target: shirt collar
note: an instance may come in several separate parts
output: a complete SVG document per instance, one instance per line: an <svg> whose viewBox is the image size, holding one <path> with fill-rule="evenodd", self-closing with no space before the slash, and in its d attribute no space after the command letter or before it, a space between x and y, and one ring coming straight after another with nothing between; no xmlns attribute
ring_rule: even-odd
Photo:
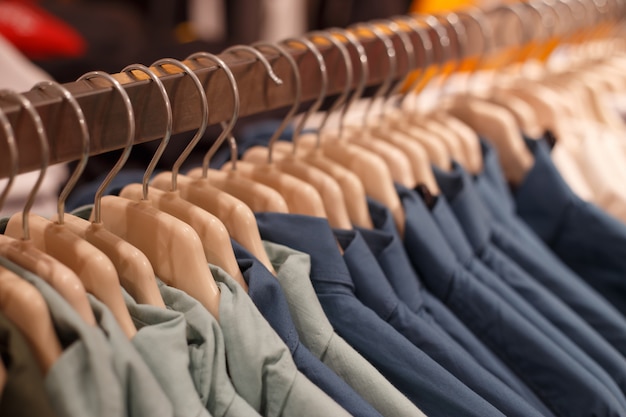
<svg viewBox="0 0 626 417"><path fill-rule="evenodd" d="M400 185L395 185L405 210L406 221L404 245L411 262L423 277L432 283L436 283L441 288L433 289L437 292L447 293L455 270L454 255L431 216L425 205L417 193Z"/></svg>
<svg viewBox="0 0 626 417"><path fill-rule="evenodd" d="M445 237L447 242L450 246L457 256L461 263L466 264L473 256L472 248L463 232L462 228L459 224L447 202L444 198L438 198L432 211L432 216L439 226L439 228Z"/></svg>
<svg viewBox="0 0 626 417"><path fill-rule="evenodd" d="M344 251L343 257L352 277L355 288L356 297L368 307L375 311L380 318L387 319L397 307L398 303L398 299L389 283L388 283L384 274L364 240L358 231L350 230L335 230L335 236L342 247Z"/></svg>
<svg viewBox="0 0 626 417"><path fill-rule="evenodd" d="M296 329L291 317L285 296L277 279L251 254L244 248L236 242L232 241L233 248L236 256L239 267L248 285L248 294L260 312L289 348L292 356L299 344L299 342Z"/></svg>
<svg viewBox="0 0 626 417"><path fill-rule="evenodd" d="M502 197L502 202L500 203L512 208L513 203L512 196L501 168L497 152L485 139L480 139L481 150L483 158L483 171L477 177L478 180L484 179L490 183L497 191L498 195Z"/></svg>
<svg viewBox="0 0 626 417"><path fill-rule="evenodd" d="M409 259L395 228L391 214L385 206L371 199L368 203L372 217L384 218L383 227L379 228L381 224L374 221L375 229L371 230L357 227L354 230L358 230L383 271L387 279L400 299L413 311L418 311L422 306L424 302L421 294L422 284L418 275L411 264ZM385 226L388 223L390 227ZM380 213L384 213L381 217Z"/></svg>
<svg viewBox="0 0 626 417"><path fill-rule="evenodd" d="M324 282L343 285L353 291L354 287L348 270L339 250L333 233L326 219L308 216L292 214L274 213L256 213L258 227L263 239L287 246L293 249L309 254L311 261L311 279L314 284Z"/></svg>
<svg viewBox="0 0 626 417"><path fill-rule="evenodd" d="M454 162L452 171L448 172L444 172L435 167L434 170L435 176L440 187L465 234L475 253L482 251L488 243L490 234L490 225L485 208L473 186L472 182L468 175L458 163Z"/></svg>
<svg viewBox="0 0 626 417"><path fill-rule="evenodd" d="M550 157L548 145L542 140L526 140L526 144L534 157L534 164L520 185L514 192L516 207L518 213L544 241L551 242L555 237L563 219L565 218L564 214L575 199L575 196L558 172Z"/></svg>

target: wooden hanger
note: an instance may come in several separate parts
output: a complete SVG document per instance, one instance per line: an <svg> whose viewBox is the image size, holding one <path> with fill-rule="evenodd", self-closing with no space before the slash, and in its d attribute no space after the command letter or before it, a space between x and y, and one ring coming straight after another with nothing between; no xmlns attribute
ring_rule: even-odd
<svg viewBox="0 0 626 417"><path fill-rule="evenodd" d="M42 372L45 376L63 352L62 348L55 331L53 323L45 300L35 287L8 269L0 266L0 310L20 331L33 349L34 355Z"/></svg>
<svg viewBox="0 0 626 417"><path fill-rule="evenodd" d="M155 272L166 284L181 289L199 301L217 318L219 310L219 290L207 264L199 237L191 227L174 217L151 206L149 202L142 201L136 202L117 196L101 197L109 183L122 168L131 151L135 135L135 118L131 100L120 83L108 74L100 72L93 72L83 75L81 79L89 79L99 77L108 80L119 93L124 102L128 124L127 144L120 158L98 189L90 221L101 225L108 230L133 245L146 255Z"/></svg>
<svg viewBox="0 0 626 417"><path fill-rule="evenodd" d="M15 239L5 235L0 235L0 255L42 278L49 284L69 303L85 322L91 325L96 325L96 320L90 306L84 286L76 274L59 261L36 248L30 240ZM2 206L11 187L18 170L18 159L16 139L12 128L5 114L0 111L0 123L4 129L11 161L11 174L7 185L0 198L0 207ZM37 181L30 193L25 208L29 210L36 196L47 167L47 160L46 143L42 151L42 159L44 163L40 172L41 179ZM0 95L5 96L13 93L3 91ZM41 127L36 120L37 128Z"/></svg>
<svg viewBox="0 0 626 417"><path fill-rule="evenodd" d="M208 178L213 186L227 192L240 200L250 207L253 211L262 212L266 211L273 212L288 213L288 204L280 193L262 183L256 182L243 177L234 172L226 172L210 168L210 161L212 157L230 134L238 119L240 104L239 92L235 77L223 60L215 55L201 52L186 58L192 60L204 58L212 61L222 68L229 81L233 98L233 114L228 124L223 130L218 138L212 145L203 160L202 169L191 169L186 175L195 178ZM237 158L235 153L232 158ZM230 150L236 152L236 148Z"/></svg>
<svg viewBox="0 0 626 417"><path fill-rule="evenodd" d="M154 272L148 260L143 253L133 246L107 230L100 224L93 224L78 217L65 213L65 201L78 180L87 163L89 152L90 139L89 132L84 115L80 106L69 92L62 86L58 84L45 82L45 86L53 87L62 94L72 106L78 120L82 135L83 155L74 172L59 196L57 214L52 220L65 227L73 233L90 243L102 252L113 264L121 284L137 302L166 308L154 278ZM139 65L134 66L140 70L145 67Z"/></svg>
<svg viewBox="0 0 626 417"><path fill-rule="evenodd" d="M203 117L201 126L175 163L172 172L165 172L158 175L149 183L155 188L172 193L173 199L181 198L211 213L223 222L230 236L252 253L272 272L274 271L262 244L260 236L254 215L248 206L233 196L212 186L207 178L195 179L178 174L181 166L203 135L208 123L208 103L204 89L198 78L186 65L174 60L161 60L157 62L163 64L167 62L182 69L191 77L199 92ZM234 279L239 279L244 282L242 278L233 270ZM222 260L222 265L229 266ZM182 208L178 213L184 212ZM225 260L229 255L225 254ZM214 252L220 250L216 248ZM228 268L233 269L232 265Z"/></svg>
<svg viewBox="0 0 626 417"><path fill-rule="evenodd" d="M293 176L280 171L275 165L258 165L241 162L232 159L230 163L225 164L222 168L224 170L231 170L231 175L244 177L268 186L279 192L285 200L288 206L289 212L319 217L326 217L324 206L321 197L315 188ZM282 84L282 81L274 74L270 64L261 52L251 47L247 46L235 46L226 50L229 51L244 51L254 55L257 59L263 63L271 78L278 84ZM229 140L234 147L237 143L229 132Z"/></svg>
<svg viewBox="0 0 626 417"><path fill-rule="evenodd" d="M75 235L62 225L36 215L29 213L32 201L28 201L23 212L11 216L6 228L5 234L16 239L31 240L35 247L61 262L73 271L79 277L86 289L104 303L110 309L121 328L130 339L137 332L124 302L117 274L110 260L100 251L92 245ZM36 124L42 150L43 172L47 166L49 158L49 147L46 133L37 112L29 101L21 96L14 96L19 98L25 110L29 111Z"/></svg>

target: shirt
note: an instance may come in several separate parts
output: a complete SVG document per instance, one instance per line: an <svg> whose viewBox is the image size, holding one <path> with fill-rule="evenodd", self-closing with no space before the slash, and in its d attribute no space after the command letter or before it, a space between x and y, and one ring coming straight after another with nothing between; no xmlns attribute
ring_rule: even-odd
<svg viewBox="0 0 626 417"><path fill-rule="evenodd" d="M125 401L126 415L130 417L137 416L161 416L165 417L175 415L171 404L150 370L121 328L120 328L112 314L106 306L90 294L88 294L89 301L98 325L104 332L113 351L112 362L113 368L122 386L122 393Z"/></svg>
<svg viewBox="0 0 626 417"><path fill-rule="evenodd" d="M623 392L626 387L626 359L583 320L557 297L529 275L508 257L507 253L523 253L527 251L506 229L491 221L468 176L457 163L454 170L448 174L435 169L435 174L442 191L467 238L467 249L456 250L457 255L464 252L462 262L470 264L469 269L474 271L476 276L483 277L485 272L478 271L472 259L472 253L479 258L528 304L525 305L498 287L491 285L491 281L484 281L546 334L555 341L612 390L626 407L626 399L616 390L615 383ZM448 206L442 203L433 212L442 231L449 233L448 242L454 242L453 247L465 243L461 231L456 231L454 217L448 210ZM539 313L554 326L549 327L534 313ZM603 367L602 373L597 368L597 364ZM589 358L593 359L596 363L592 363Z"/></svg>
<svg viewBox="0 0 626 417"><path fill-rule="evenodd" d="M542 414L531 406L517 394L482 367L447 334L439 328L425 311L420 315L414 313L398 299L359 232L342 230L336 230L335 234L344 251L344 259L354 283L356 297L410 341L470 388L508 416L541 416Z"/></svg>
<svg viewBox="0 0 626 417"><path fill-rule="evenodd" d="M27 341L16 326L2 314L0 314L0 354L2 362L6 370L6 381L0 399L0 415L7 416L31 416L52 417L56 415L53 410L44 387L44 378L31 349Z"/></svg>
<svg viewBox="0 0 626 417"><path fill-rule="evenodd" d="M495 293L462 267L457 261L454 253L447 244L420 198L415 192L399 187L400 196L407 216L404 244L411 260L434 295L440 299L488 346L515 372L531 387L547 406L557 415L570 417L596 415L620 415L624 413L623 407L613 395L587 371L573 362L568 354Z"/></svg>
<svg viewBox="0 0 626 417"><path fill-rule="evenodd" d="M482 147L485 170L475 178L475 185L495 223L504 227L519 239L526 251L509 252L510 258L574 310L594 329L624 356L626 356L626 322L619 311L593 288L561 261L543 241L516 215L513 199L504 181L504 177L500 169L495 150L483 142Z"/></svg>
<svg viewBox="0 0 626 417"><path fill-rule="evenodd" d="M182 313L144 304L138 304L127 292L123 291L124 299L134 323L137 328L137 333L131 341L146 363L159 383L165 394L172 405L175 417L209 417L210 415L200 400L191 377L189 369L190 363L186 335L186 324Z"/></svg>
<svg viewBox="0 0 626 417"><path fill-rule="evenodd" d="M391 213L385 206L373 200L369 200L368 204L375 230L358 229L368 245L397 295L414 313L421 314L425 312L431 316L439 327L447 333L475 359L479 364L513 389L544 415L549 416L553 414L528 386L516 375L463 324L454 314L425 288L415 270L412 266L400 239Z"/></svg>
<svg viewBox="0 0 626 417"><path fill-rule="evenodd" d="M534 156L535 163L523 181L514 193L517 213L536 234L573 270L617 308L622 314L626 314L626 282L623 278L626 268L626 259L623 255L623 249L626 245L626 225L605 213L597 207L579 199L563 181L550 159L549 152L544 141L526 141L527 145Z"/></svg>
<svg viewBox="0 0 626 417"><path fill-rule="evenodd" d="M223 333L227 352L227 362L230 375L237 392L256 410L266 417L282 416L350 416L347 412L298 371L287 347L258 311L248 296L238 284L220 268L211 265L211 270L221 291L219 311L219 323Z"/></svg>
<svg viewBox="0 0 626 417"><path fill-rule="evenodd" d="M308 350L300 341L283 292L278 281L257 259L240 245L233 241L232 243L240 269L248 285L248 295L260 312L288 347L292 357L299 371L354 416L381 416L378 412L364 400L345 382L334 373Z"/></svg>
<svg viewBox="0 0 626 417"><path fill-rule="evenodd" d="M256 417L260 416L246 401L237 394L228 375L226 365L226 355L223 336L219 325L213 316L197 301L183 291L168 286L161 281L157 279L161 294L166 305L169 309L182 313L186 323L186 340L190 363L189 368L196 391L205 407L213 417Z"/></svg>
<svg viewBox="0 0 626 417"><path fill-rule="evenodd" d="M63 348L62 355L53 365L45 377L44 384L52 407L56 415L60 417L110 416L115 417L126 415L125 401L119 380L113 370L113 351L99 327L89 326L58 293L42 279L8 260L0 256L0 264L14 272L37 288L46 301L58 336Z"/></svg>
<svg viewBox="0 0 626 417"><path fill-rule="evenodd" d="M340 253L331 229L325 219L296 215L273 213L257 213L257 223L263 239L286 245L309 254L311 258L311 281L326 315L337 332L369 361L393 384L430 417L445 416L502 416L500 412L453 376L391 327L356 298L354 284Z"/></svg>
<svg viewBox="0 0 626 417"><path fill-rule="evenodd" d="M306 254L275 243L264 241L264 247L277 273L276 278L279 282L284 293L299 336L303 344L309 348L312 353L327 365L382 414L387 417L398 416L424 416L424 414L342 338L337 334L326 316L310 281L310 257Z"/></svg>

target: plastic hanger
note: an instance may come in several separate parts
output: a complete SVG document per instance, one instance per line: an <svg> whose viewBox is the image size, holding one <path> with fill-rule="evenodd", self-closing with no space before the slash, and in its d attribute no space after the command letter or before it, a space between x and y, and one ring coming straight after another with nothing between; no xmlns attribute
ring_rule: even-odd
<svg viewBox="0 0 626 417"><path fill-rule="evenodd" d="M36 248L30 239L15 239L5 235L0 235L0 255L42 278L49 284L69 303L85 322L91 325L96 325L96 320L90 306L84 286L76 274L62 263L44 252ZM11 174L7 186L0 197L0 207L3 205L14 178L18 171L18 161L17 146L13 130L5 114L0 111L0 122L7 138L8 151L11 158ZM42 164L39 177L29 195L24 208L25 212L23 216L27 223L28 215L47 169L47 142L42 149ZM39 122L35 122L37 129L42 128ZM10 93L4 91L0 95L5 96Z"/></svg>
<svg viewBox="0 0 626 417"><path fill-rule="evenodd" d="M78 180L88 160L90 139L89 133L84 115L79 105L65 88L57 84L48 84L63 94L72 105L80 124L83 141L83 150L82 157L76 169L59 196L57 215L51 219L87 241L104 253L113 263L121 284L137 302L166 308L154 278L154 272L148 260L144 254L132 245L107 230L100 224L91 223L81 218L65 213L65 201Z"/></svg>
<svg viewBox="0 0 626 417"><path fill-rule="evenodd" d="M187 174L193 178L206 178L210 180L211 185L232 195L248 205L253 211L262 212L273 212L288 213L288 204L280 193L264 184L250 180L230 171L224 171L210 168L210 161L212 157L222 144L226 138L228 138L238 119L240 106L240 98L237 84L234 76L223 60L215 55L201 52L186 58L196 60L204 58L212 61L222 68L230 83L233 96L233 114L227 126L223 127L223 131L210 148L203 160L202 169L192 169Z"/></svg>
<svg viewBox="0 0 626 417"><path fill-rule="evenodd" d="M263 246L254 215L250 208L240 200L225 192L211 185L209 180L205 178L193 178L178 174L182 164L202 137L208 124L208 101L200 80L193 73L189 67L180 62L176 61L176 65L189 75L200 93L202 114L203 114L201 125L195 135L176 161L171 172L165 172L158 175L150 182L152 186L161 190L179 192L180 197L213 214L223 222L230 236L252 253L269 271L275 272Z"/></svg>
<svg viewBox="0 0 626 417"><path fill-rule="evenodd" d="M247 285L238 266L231 244L229 235L224 225L217 217L205 210L187 201L181 197L178 191L165 191L149 186L148 182L171 136L173 116L169 98L159 78L146 67L139 69L148 75L158 85L164 100L166 115L166 130L160 146L157 150L144 175L142 184L128 184L120 193L121 197L136 201L149 201L152 206L181 220L192 227L200 238L207 262L219 266L235 279L247 291ZM153 66L158 68L167 63L172 63L168 58L157 62Z"/></svg>
<svg viewBox="0 0 626 417"><path fill-rule="evenodd" d="M119 94L125 106L128 129L126 145L120 158L97 190L91 220L97 224L101 224L108 230L125 240L145 254L152 266L156 275L168 285L181 289L202 303L214 316L218 318L219 304L219 290L207 264L199 237L190 226L170 215L156 209L147 201L136 202L117 196L102 196L114 177L121 170L131 151L135 135L135 118L131 100L122 85L109 74L101 72L91 72L84 75L79 79L88 80L95 78L102 78L108 81Z"/></svg>
<svg viewBox="0 0 626 417"><path fill-rule="evenodd" d="M282 195L286 202L290 213L300 214L319 217L327 218L322 199L316 189L311 185L291 175L281 171L273 165L264 164L260 165L252 164L245 161L238 161L233 157L230 162L226 163L221 169L226 171L230 170L232 175L241 176L266 185L277 191ZM253 55L267 67L271 71L270 76L274 81L280 80L274 73L269 63L262 53L252 47L240 45L229 48L225 51L240 51L247 52ZM236 143L234 138L230 135L229 139L232 146L236 148ZM282 84L282 79L281 82L276 84Z"/></svg>
<svg viewBox="0 0 626 417"><path fill-rule="evenodd" d="M12 215L6 227L5 235L18 239L31 240L34 246L61 262L73 271L80 279L88 292L92 294L107 306L126 335L130 338L137 332L123 299L118 276L113 265L106 255L89 243L73 233L62 224L54 222L39 216L26 212ZM41 143L47 143L42 150L46 153L45 161L49 159L49 150L46 133L41 125L40 135ZM22 102L26 109L27 100L23 99Z"/></svg>

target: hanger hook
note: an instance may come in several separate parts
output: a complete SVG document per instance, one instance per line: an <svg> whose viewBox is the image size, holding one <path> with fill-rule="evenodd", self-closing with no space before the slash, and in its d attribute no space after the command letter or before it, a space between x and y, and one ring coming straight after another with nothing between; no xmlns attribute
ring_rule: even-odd
<svg viewBox="0 0 626 417"><path fill-rule="evenodd" d="M421 67L422 70L419 75L415 76L415 80L411 84L404 92L399 100L399 105L402 106L402 105L410 93L414 91L422 81L426 75L426 71L430 66L434 64L433 46L427 31L418 25L415 19L409 16L395 16L393 20L399 20L408 25L411 30L419 37L422 48L424 54L423 59L423 63Z"/></svg>
<svg viewBox="0 0 626 417"><path fill-rule="evenodd" d="M94 203L94 223L101 223L101 198L113 179L121 170L130 155L134 141L136 129L135 116L131 101L129 97L121 83L108 73L100 71L92 71L81 76L78 81L84 80L88 81L95 78L101 78L107 80L119 94L125 107L128 126L126 144L120 157L97 190Z"/></svg>
<svg viewBox="0 0 626 417"><path fill-rule="evenodd" d="M294 103L285 117L270 139L268 145L268 163L273 163L273 149L274 145L291 121L300 107L302 96L302 86L300 70L297 63L288 51L282 46L277 43L269 42L258 42L251 45L256 48L270 48L274 49L288 61L292 69L293 76L295 87L295 92Z"/></svg>
<svg viewBox="0 0 626 417"><path fill-rule="evenodd" d="M390 108L389 102L394 98L405 83L405 81L409 76L413 70L417 68L417 64L415 48L409 34L403 30L398 23L390 19L382 19L375 22L377 23L385 24L391 32L392 32L400 39L405 53L407 57L407 70L405 76L392 88L388 90L384 101L383 108Z"/></svg>
<svg viewBox="0 0 626 417"><path fill-rule="evenodd" d="M22 227L23 231L23 240L30 240L29 218L29 214L42 183L48 168L50 154L48 138L41 118L31 101L21 94L8 90L0 90L0 98L12 99L22 106L22 110L26 110L33 122L40 145L40 152L41 158L40 173L35 184L29 194L23 209Z"/></svg>
<svg viewBox="0 0 626 417"><path fill-rule="evenodd" d="M456 47L456 53L453 53L451 47L448 62L453 64L454 66L451 71L443 71L439 81L440 91L445 93L449 85L450 75L457 72L461 65L462 61L466 56L468 40L466 30L459 17L455 12L449 12L444 15L439 15L437 19L439 22L444 21L443 26L448 26L455 39ZM451 41L449 45L453 45Z"/></svg>
<svg viewBox="0 0 626 417"><path fill-rule="evenodd" d="M451 41L447 31L441 22L433 15L413 14L409 15L415 19L417 19L424 23L427 27L437 35L438 43L440 50L440 55L438 61L434 59L434 53L432 62L436 72L433 76L443 68L445 64L453 58L453 55ZM415 94L414 109L419 109L419 95ZM415 87L418 85L416 82Z"/></svg>
<svg viewBox="0 0 626 417"><path fill-rule="evenodd" d="M199 58L204 58L213 62L220 68L223 69L228 79L230 85L233 98L233 111L229 122L227 126L222 122L222 131L205 155L203 159L202 170L202 174L203 178L207 178L211 159L225 140L231 133L239 117L240 107L240 96L238 86L234 75L231 69L221 58L216 55L205 52L199 52L193 54L186 58L186 60L198 62Z"/></svg>
<svg viewBox="0 0 626 417"><path fill-rule="evenodd" d="M201 124L192 139L175 162L172 171L172 178L171 191L177 191L177 178L180 168L193 149L203 136L208 124L208 102L204 88L198 77L187 65L180 61L172 58L163 58L154 62L151 66L164 72L163 65L172 65L182 70L184 74L188 75L191 79L198 92L201 104Z"/></svg>
<svg viewBox="0 0 626 417"><path fill-rule="evenodd" d="M482 10L476 7L470 7L457 12L460 17L464 17L474 22L478 27L482 41L482 48L478 53L474 67L469 70L467 75L465 91L469 92L471 89L472 80L477 79L476 75L481 66L484 57L492 53L493 49L493 32L491 24ZM459 20L463 23L463 18Z"/></svg>
<svg viewBox="0 0 626 417"><path fill-rule="evenodd" d="M33 89L37 89L44 92L46 88L51 88L59 92L70 105L76 116L76 119L79 125L82 141L82 151L80 160L71 176L61 192L57 201L58 224L64 224L65 203L68 196L75 186L83 172L89 158L90 144L90 136L88 127L85 116L79 104L72 94L65 87L58 83L50 81L42 81L34 86Z"/></svg>
<svg viewBox="0 0 626 417"><path fill-rule="evenodd" d="M10 167L9 178L3 191L0 195L0 209L3 207L7 197L17 175L19 168L19 158L15 133L9 120L4 111L0 110L0 124L4 132L9 153Z"/></svg>
<svg viewBox="0 0 626 417"><path fill-rule="evenodd" d="M328 71L323 56L317 47L312 41L305 37L301 37L299 38L288 38L283 42L287 44L294 43L302 45L312 53L318 64L321 80L321 84L318 97L300 120L294 131L292 136L293 148L293 153L295 156L297 150L298 140L307 120L309 119L312 114L319 110L328 91Z"/></svg>
<svg viewBox="0 0 626 417"><path fill-rule="evenodd" d="M382 42L385 48L388 65L388 74L367 105L364 115L363 122L363 126L366 126L369 115L375 102L376 102L388 91L392 84L397 72L397 57L396 50L390 37L385 34L382 30L372 23L361 23L351 26L356 30L363 29L371 33L376 38ZM381 118L383 115L381 111Z"/></svg>
<svg viewBox="0 0 626 417"><path fill-rule="evenodd" d="M259 50L247 45L234 45L223 51L223 53L242 52L247 52L255 56L262 64L264 66L269 77L276 85L282 85L283 83L282 79L275 74L271 65L267 59ZM231 170L236 170L236 166L238 157L237 144L236 140L232 134L229 134L229 141L231 152Z"/></svg>
<svg viewBox="0 0 626 417"><path fill-rule="evenodd" d="M145 172L142 181L143 200L147 200L149 187L148 184L157 164L169 142L173 128L173 116L169 96L161 80L147 67L141 64L132 64L125 67L121 72L126 73L133 77L133 71L139 71L147 75L159 91L162 97L166 116L166 123L165 132L156 151Z"/></svg>
<svg viewBox="0 0 626 417"><path fill-rule="evenodd" d="M346 115L351 107L361 98L369 78L369 71L368 58L364 47L357 37L349 30L337 28L332 28L327 31L345 37L346 39L356 50L361 68L359 82L350 99L342 109L341 111L339 123L339 136L341 139L344 129L344 123Z"/></svg>
<svg viewBox="0 0 626 417"><path fill-rule="evenodd" d="M334 102L329 109L325 112L317 132L317 142L316 146L319 148L321 144L321 134L331 114L343 105L346 101L351 89L353 81L353 67L350 55L347 49L344 45L328 32L320 31L309 32L309 37L320 37L327 40L339 50L344 62L346 74L346 81L345 86L341 94Z"/></svg>

